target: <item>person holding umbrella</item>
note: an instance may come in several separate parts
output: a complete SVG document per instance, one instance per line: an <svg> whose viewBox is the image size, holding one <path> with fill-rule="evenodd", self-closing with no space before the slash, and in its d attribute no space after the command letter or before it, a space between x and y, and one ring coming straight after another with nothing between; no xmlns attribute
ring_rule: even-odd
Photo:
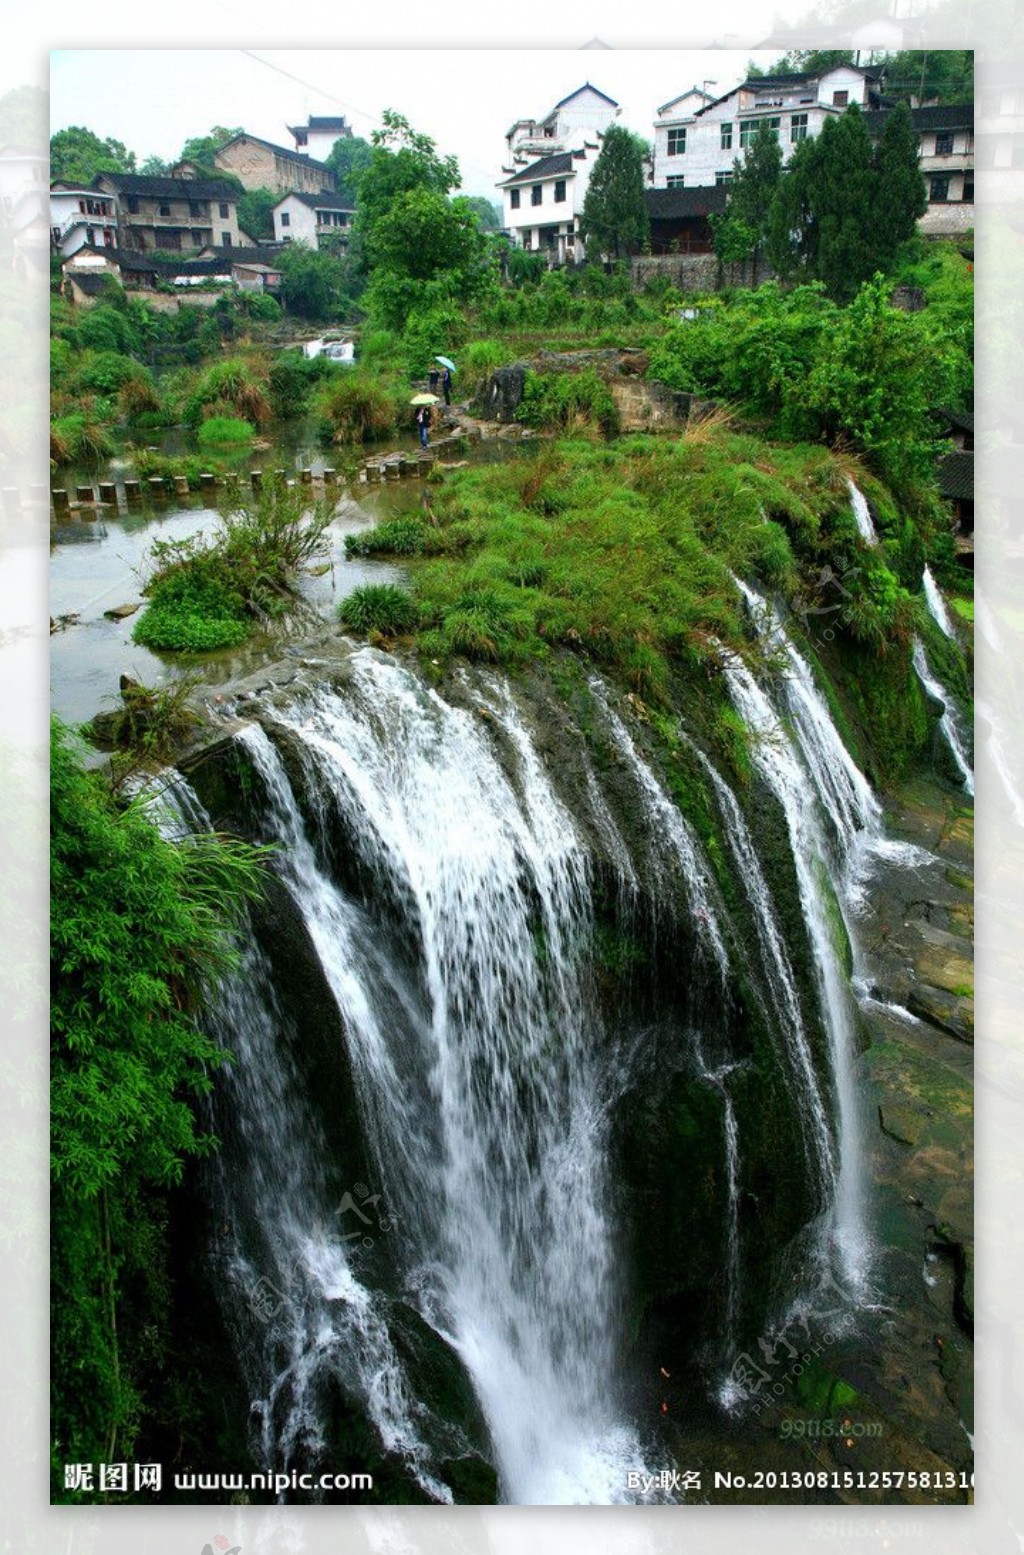
<svg viewBox="0 0 1024 1555"><path fill-rule="evenodd" d="M441 379L441 386L443 391L445 404L450 406L451 402L452 375L456 370L455 364L449 358L439 355L434 358L444 369Z"/></svg>
<svg viewBox="0 0 1024 1555"><path fill-rule="evenodd" d="M431 413L430 408L436 401L437 397L432 394L418 394L412 398L411 403L416 409L414 420L419 436L421 447L425 449L429 446L429 430L431 422Z"/></svg>

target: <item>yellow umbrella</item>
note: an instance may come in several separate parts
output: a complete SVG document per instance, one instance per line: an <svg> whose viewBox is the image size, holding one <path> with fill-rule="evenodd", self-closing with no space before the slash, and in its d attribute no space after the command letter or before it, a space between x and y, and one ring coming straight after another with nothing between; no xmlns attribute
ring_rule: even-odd
<svg viewBox="0 0 1024 1555"><path fill-rule="evenodd" d="M428 393L420 393L410 399L410 405L432 405L438 403L438 396Z"/></svg>

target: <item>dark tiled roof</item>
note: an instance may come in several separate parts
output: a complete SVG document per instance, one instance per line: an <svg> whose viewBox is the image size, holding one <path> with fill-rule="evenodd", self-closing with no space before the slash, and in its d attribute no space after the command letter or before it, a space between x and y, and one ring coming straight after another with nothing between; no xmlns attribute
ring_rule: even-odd
<svg viewBox="0 0 1024 1555"><path fill-rule="evenodd" d="M618 107L617 102L592 85L588 80L579 88L555 104L553 112L571 101L581 93L588 89L613 106Z"/></svg>
<svg viewBox="0 0 1024 1555"><path fill-rule="evenodd" d="M69 278L84 294L92 296L101 295L111 282L115 282L115 278L107 273L101 274L86 272L79 273L71 272Z"/></svg>
<svg viewBox="0 0 1024 1555"><path fill-rule="evenodd" d="M254 246L238 245L222 251L235 263L266 263L273 264L286 245L278 243L268 243L264 245Z"/></svg>
<svg viewBox="0 0 1024 1555"><path fill-rule="evenodd" d="M647 190L644 197L649 217L653 220L677 219L724 211L728 196L728 186L703 186L694 188L680 187L663 189Z"/></svg>
<svg viewBox="0 0 1024 1555"><path fill-rule="evenodd" d="M538 180L573 172L573 157L571 153L561 153L539 159L521 172L506 180L498 187L507 187L515 185L534 182Z"/></svg>
<svg viewBox="0 0 1024 1555"><path fill-rule="evenodd" d="M182 200L213 199L231 201L238 201L238 190L234 185L225 181L184 178L177 178L102 172L95 177L91 187L97 190L104 179L126 195L147 196L153 198L170 198Z"/></svg>
<svg viewBox="0 0 1024 1555"><path fill-rule="evenodd" d="M292 148L287 148L245 132L228 141L219 148L215 156L219 156L231 146L243 141L248 141L271 150L274 154L334 176L324 163Z"/></svg>
<svg viewBox="0 0 1024 1555"><path fill-rule="evenodd" d="M939 490L943 496L952 499L974 500L974 454L969 452L957 451L944 456L939 460L937 468Z"/></svg>
<svg viewBox="0 0 1024 1555"><path fill-rule="evenodd" d="M162 276L185 275L213 275L229 273L233 257L238 252L234 249L224 248L222 257L200 259L183 254L181 259L167 259L147 252L110 247L99 248L94 245L83 245L65 264L65 268L85 250L101 254L116 264L122 272L135 273L152 273ZM79 275L71 267L77 281Z"/></svg>
<svg viewBox="0 0 1024 1555"><path fill-rule="evenodd" d="M972 129L974 124L974 103L958 105L938 106L911 109L912 123L919 134L941 130ZM889 106L866 114L865 119L870 132L879 134L896 103Z"/></svg>
<svg viewBox="0 0 1024 1555"><path fill-rule="evenodd" d="M974 434L974 412L963 412L950 409L946 407L939 407L935 412L936 416L953 427Z"/></svg>
<svg viewBox="0 0 1024 1555"><path fill-rule="evenodd" d="M314 194L306 192L292 190L277 203L282 203L284 199L295 198L311 209L328 209L355 212L352 204L341 196L328 191L321 192Z"/></svg>
<svg viewBox="0 0 1024 1555"><path fill-rule="evenodd" d="M308 121L308 129L327 131L340 128L346 128L346 118L342 116L314 116L310 115Z"/></svg>

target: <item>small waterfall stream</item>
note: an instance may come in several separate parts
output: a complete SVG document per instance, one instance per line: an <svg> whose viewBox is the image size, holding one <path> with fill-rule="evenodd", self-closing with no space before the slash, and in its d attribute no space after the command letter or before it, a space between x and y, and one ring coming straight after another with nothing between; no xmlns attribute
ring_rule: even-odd
<svg viewBox="0 0 1024 1555"><path fill-rule="evenodd" d="M939 724L962 779L965 793L970 797L974 797L974 776L969 756L969 738L960 712L951 694L937 679L931 669L922 642L915 637L913 647L913 664L922 686L943 708Z"/></svg>
<svg viewBox="0 0 1024 1555"><path fill-rule="evenodd" d="M783 665L779 695L793 734L745 665L733 655L725 663L733 701L753 734L752 759L782 806L788 827L804 914L814 954L822 1016L829 1036L838 1120L838 1156L832 1234L842 1273L854 1294L864 1289L871 1258L863 1204L861 1125L852 1068L855 1053L853 1000L841 959L840 934L853 935L851 890L861 836L880 833L880 809L864 778L843 745L808 666L783 629L777 614L753 589L737 580L759 635Z"/></svg>

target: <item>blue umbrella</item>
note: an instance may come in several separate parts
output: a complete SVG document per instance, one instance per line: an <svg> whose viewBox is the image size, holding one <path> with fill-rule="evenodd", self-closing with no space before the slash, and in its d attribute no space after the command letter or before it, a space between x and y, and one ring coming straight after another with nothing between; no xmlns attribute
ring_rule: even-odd
<svg viewBox="0 0 1024 1555"><path fill-rule="evenodd" d="M450 359L441 355L436 355L434 359L454 373L457 371L456 364Z"/></svg>

